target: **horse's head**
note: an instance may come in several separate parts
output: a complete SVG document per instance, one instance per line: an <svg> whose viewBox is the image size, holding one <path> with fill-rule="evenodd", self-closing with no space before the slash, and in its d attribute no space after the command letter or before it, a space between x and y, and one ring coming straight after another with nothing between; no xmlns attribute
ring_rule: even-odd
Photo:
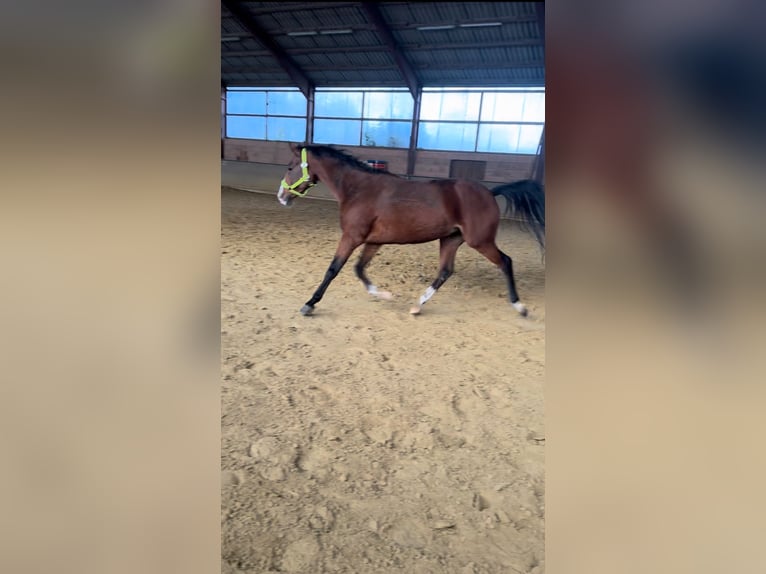
<svg viewBox="0 0 766 574"><path fill-rule="evenodd" d="M309 167L309 162L307 150L305 146L297 146L291 143L290 146L294 156L288 165L285 175L281 181L277 196L280 203L285 206L289 206L297 195L301 197L306 195L309 189L315 185L318 179L316 175L312 174Z"/></svg>

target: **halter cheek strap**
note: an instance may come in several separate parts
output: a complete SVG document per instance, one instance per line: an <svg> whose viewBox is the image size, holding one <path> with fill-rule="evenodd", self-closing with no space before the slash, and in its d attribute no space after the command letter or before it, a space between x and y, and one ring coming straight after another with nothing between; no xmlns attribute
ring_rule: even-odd
<svg viewBox="0 0 766 574"><path fill-rule="evenodd" d="M302 197L306 195L311 187L316 185L310 181L311 177L308 170L307 155L306 147L301 149L301 162L300 166L302 169L302 176L292 184L289 186L284 178L281 182L281 186L287 191L295 195ZM309 185L301 192L296 189L298 187L302 184L308 181Z"/></svg>

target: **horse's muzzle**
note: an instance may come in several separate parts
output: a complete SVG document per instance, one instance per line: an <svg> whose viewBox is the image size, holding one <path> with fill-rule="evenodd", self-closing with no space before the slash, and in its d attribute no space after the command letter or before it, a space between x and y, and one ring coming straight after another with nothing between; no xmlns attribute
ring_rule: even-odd
<svg viewBox="0 0 766 574"><path fill-rule="evenodd" d="M277 198L280 203L284 206L289 206L293 198L292 194L284 190L283 186L280 186L277 194Z"/></svg>

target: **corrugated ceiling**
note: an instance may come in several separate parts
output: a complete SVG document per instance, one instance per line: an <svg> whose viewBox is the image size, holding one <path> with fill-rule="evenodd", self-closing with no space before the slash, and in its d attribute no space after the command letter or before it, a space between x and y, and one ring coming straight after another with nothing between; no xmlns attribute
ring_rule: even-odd
<svg viewBox="0 0 766 574"><path fill-rule="evenodd" d="M254 2L238 0L223 0L221 10L221 83L230 86L372 87L536 86L543 86L545 81L544 52L540 2Z"/></svg>

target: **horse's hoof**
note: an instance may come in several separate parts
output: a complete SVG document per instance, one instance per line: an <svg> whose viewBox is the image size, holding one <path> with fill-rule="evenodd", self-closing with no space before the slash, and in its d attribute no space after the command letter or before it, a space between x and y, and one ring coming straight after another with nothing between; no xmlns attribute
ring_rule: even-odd
<svg viewBox="0 0 766 574"><path fill-rule="evenodd" d="M421 313L421 309L423 309L419 306L414 306L409 310L410 314L415 315L417 315Z"/></svg>
<svg viewBox="0 0 766 574"><path fill-rule="evenodd" d="M525 305L520 302L517 301L516 303L512 303L512 305L519 313L522 317L526 317L528 313L528 311Z"/></svg>
<svg viewBox="0 0 766 574"><path fill-rule="evenodd" d="M303 316L307 316L312 314L314 310L314 307L307 304L301 308L300 312Z"/></svg>
<svg viewBox="0 0 766 574"><path fill-rule="evenodd" d="M389 301L393 299L393 295L391 292L385 291L377 291L376 296L380 299L384 300Z"/></svg>

